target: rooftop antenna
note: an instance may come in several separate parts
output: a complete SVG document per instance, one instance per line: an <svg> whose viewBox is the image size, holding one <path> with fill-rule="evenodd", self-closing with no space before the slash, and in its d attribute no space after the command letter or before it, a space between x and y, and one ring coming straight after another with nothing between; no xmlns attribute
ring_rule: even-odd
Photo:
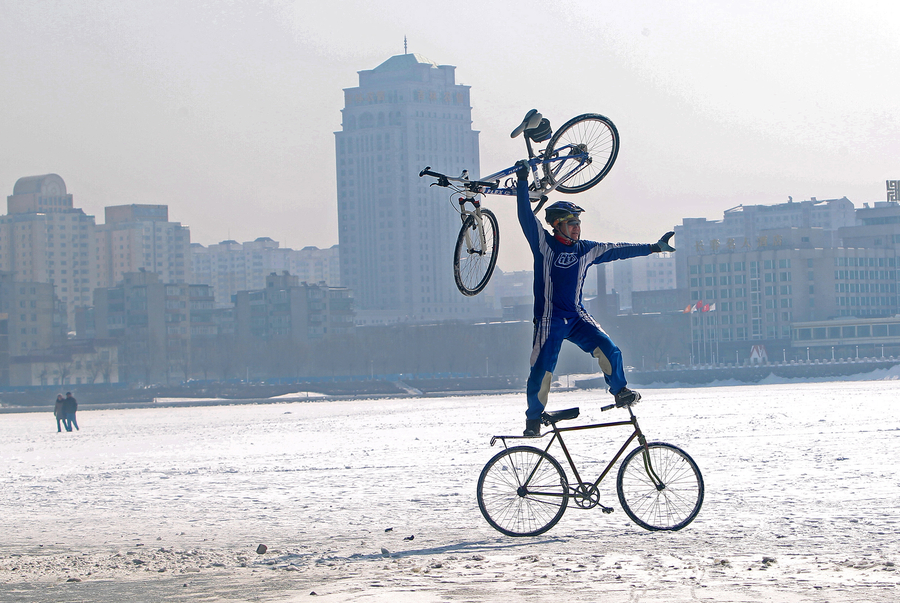
<svg viewBox="0 0 900 603"><path fill-rule="evenodd" d="M407 54L407 38L405 34L404 37L404 54Z"/></svg>

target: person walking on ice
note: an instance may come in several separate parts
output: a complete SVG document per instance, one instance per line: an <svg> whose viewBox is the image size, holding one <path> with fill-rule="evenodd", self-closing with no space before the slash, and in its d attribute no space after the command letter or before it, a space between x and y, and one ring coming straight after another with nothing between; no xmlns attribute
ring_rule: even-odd
<svg viewBox="0 0 900 603"><path fill-rule="evenodd" d="M564 340L569 340L597 359L609 389L617 404L636 403L641 394L628 388L620 350L583 306L582 293L587 270L591 265L675 250L668 242L675 232L667 232L654 244L604 243L581 240L580 214L585 211L573 203L561 201L552 204L545 209L545 218L553 233L546 232L532 211L528 188L528 162L519 162L517 189L517 213L520 224L534 257L534 331L530 373L526 388L527 403L525 436L540 436L541 416L545 407L560 349Z"/></svg>
<svg viewBox="0 0 900 603"><path fill-rule="evenodd" d="M54 415L56 419L57 424L58 432L62 432L61 424L66 424L66 420L64 410L64 399L62 394L58 394L55 402ZM67 426L67 431L69 430Z"/></svg>
<svg viewBox="0 0 900 603"><path fill-rule="evenodd" d="M63 408L66 419L66 430L71 432L74 425L75 430L79 430L76 418L77 406L77 401L71 392L66 392L66 396L63 402Z"/></svg>

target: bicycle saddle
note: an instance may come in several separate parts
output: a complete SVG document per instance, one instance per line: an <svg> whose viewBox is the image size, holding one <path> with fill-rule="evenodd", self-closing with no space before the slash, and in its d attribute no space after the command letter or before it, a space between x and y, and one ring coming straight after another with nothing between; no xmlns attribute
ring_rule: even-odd
<svg viewBox="0 0 900 603"><path fill-rule="evenodd" d="M579 416L579 407L572 408L558 411L543 412L541 418L544 425L549 425L564 420L568 420L576 418Z"/></svg>
<svg viewBox="0 0 900 603"><path fill-rule="evenodd" d="M511 138L514 138L518 136L527 129L536 128L540 123L542 119L542 116L535 108L527 112L521 124L514 129L511 134Z"/></svg>

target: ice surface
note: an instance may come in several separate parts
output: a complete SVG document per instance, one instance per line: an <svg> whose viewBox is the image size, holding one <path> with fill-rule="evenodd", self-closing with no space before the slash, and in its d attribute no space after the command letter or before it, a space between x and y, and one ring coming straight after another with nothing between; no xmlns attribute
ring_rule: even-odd
<svg viewBox="0 0 900 603"><path fill-rule="evenodd" d="M488 446L492 434L519 433L524 426L524 395L306 402L79 412L79 433L56 433L52 413L0 414L0 601L120 600L169 600L194 596L210 600L307 600L312 590L324 601L559 601L586 595L602 601L896 601L900 555L900 471L900 383L887 380L832 383L798 383L682 389L641 389L644 399L635 409L647 438L678 444L695 458L706 481L706 498L698 519L679 533L649 533L631 523L618 505L613 478L601 483L602 502L617 509L612 515L570 508L557 526L538 538L510 539L490 529L478 511L474 487L483 464L500 449ZM627 434L608 430L572 433L566 441L587 474L596 474ZM599 391L552 392L550 409L581 407L580 424L624 418L624 411L599 412L611 397ZM263 556L254 552L262 542L269 548Z"/></svg>

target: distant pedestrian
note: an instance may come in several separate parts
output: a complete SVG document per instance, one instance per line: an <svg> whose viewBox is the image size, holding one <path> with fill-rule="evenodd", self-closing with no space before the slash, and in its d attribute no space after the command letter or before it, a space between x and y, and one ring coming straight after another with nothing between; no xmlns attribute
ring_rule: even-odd
<svg viewBox="0 0 900 603"><path fill-rule="evenodd" d="M72 431L72 425L77 431L79 428L76 419L77 401L73 396L71 392L67 392L63 403L66 421L66 425L67 431Z"/></svg>
<svg viewBox="0 0 900 603"><path fill-rule="evenodd" d="M58 432L62 432L61 424L66 424L64 406L64 399L62 394L58 394L56 399L54 411L54 415L56 419L57 424ZM71 431L70 427L67 426L67 431Z"/></svg>

